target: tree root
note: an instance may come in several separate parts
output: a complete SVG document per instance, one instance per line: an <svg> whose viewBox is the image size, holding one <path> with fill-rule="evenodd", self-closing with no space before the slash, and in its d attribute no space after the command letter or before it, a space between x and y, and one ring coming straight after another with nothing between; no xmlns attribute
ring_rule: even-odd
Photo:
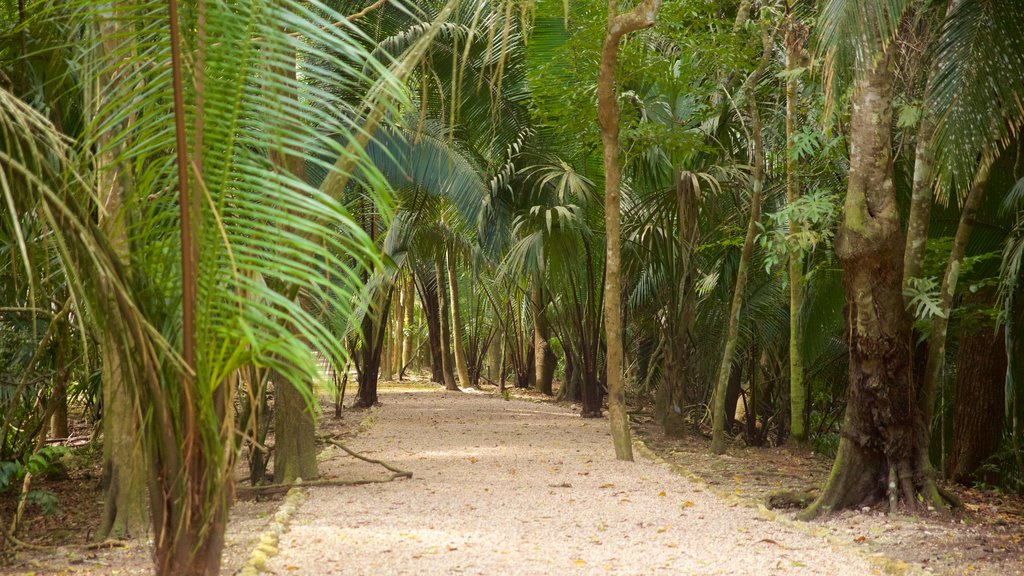
<svg viewBox="0 0 1024 576"><path fill-rule="evenodd" d="M766 500L766 507L769 509L780 509L793 508L804 509L811 505L811 504L817 496L813 493L817 490L813 488L805 491L782 491L771 493Z"/></svg>

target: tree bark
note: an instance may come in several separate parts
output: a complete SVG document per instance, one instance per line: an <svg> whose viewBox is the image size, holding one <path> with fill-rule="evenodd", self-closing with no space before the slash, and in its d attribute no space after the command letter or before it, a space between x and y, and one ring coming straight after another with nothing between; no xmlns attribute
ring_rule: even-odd
<svg viewBox="0 0 1024 576"><path fill-rule="evenodd" d="M292 481L297 478L311 479L318 476L316 457L315 422L315 402L312 382L302 384L307 390L310 402L302 392L278 374L274 373L275 395L275 436L274 475L277 482ZM294 147L284 146L281 152L272 149L270 155L271 161L277 169L288 172L300 182L306 180L305 160L297 154ZM286 76L293 81L297 80L297 52L291 49L287 54L281 54L289 65L276 71Z"/></svg>
<svg viewBox="0 0 1024 576"><path fill-rule="evenodd" d="M316 456L317 452L315 433L315 415L312 410L313 406L307 399L294 385L275 373L272 378L274 383L275 415L274 483L290 483L299 478L309 480L319 476Z"/></svg>
<svg viewBox="0 0 1024 576"><path fill-rule="evenodd" d="M441 341L440 304L438 296L438 287L436 283L424 278L418 278L418 285L423 315L426 316L428 344L430 356L431 381L440 384L445 384L443 365Z"/></svg>
<svg viewBox="0 0 1024 576"><path fill-rule="evenodd" d="M737 272L736 283L730 308L725 346L716 383L715 394L711 451L715 454L723 454L726 449L727 433L726 429L727 423L725 407L725 399L737 344L740 320L744 299L749 267L753 256L754 244L760 219L765 167L763 138L760 117L754 90L756 83L767 67L771 54L771 42L770 37L766 32L763 36L764 49L760 64L747 80L745 84L745 92L751 118L751 131L753 163L751 206L751 211Z"/></svg>
<svg viewBox="0 0 1024 576"><path fill-rule="evenodd" d="M453 374L453 361L449 336L449 320L447 288L442 263L442 256L439 252L435 257L435 271L437 284L439 328L439 344L441 360L443 382L447 390L460 391Z"/></svg>
<svg viewBox="0 0 1024 576"><path fill-rule="evenodd" d="M103 482L106 488L104 503L103 522L98 533L99 538L137 538L146 534L150 519L147 506L147 461L141 443L140 433L142 416L133 399L134 393L127 385L122 371L121 358L116 349L122 344L113 334L105 333L100 336L103 415ZM129 244L122 212L123 204L123 180L128 176L118 162L118 151L108 146L109 137L102 135L100 149L108 151L100 155L98 169L98 195L102 203L99 209L99 226L109 240L122 265L127 266L130 259ZM115 12L100 19L99 34L103 41L100 45L109 58L120 49L121 26ZM101 82L111 82L114 72L101 78Z"/></svg>
<svg viewBox="0 0 1024 576"><path fill-rule="evenodd" d="M382 302L377 310L373 310L374 304L370 304L371 308L365 315L361 324L361 331L364 344L360 350L361 362L358 379L357 399L352 408L370 408L378 403L378 383L382 361L383 343L385 335L387 331L393 285L382 295L378 296Z"/></svg>
<svg viewBox="0 0 1024 576"><path fill-rule="evenodd" d="M984 159L976 174L970 191L965 201L952 248L948 259L940 289L940 307L943 314L932 317L932 327L928 345L928 359L923 377L920 397L922 416L926 429L930 431L941 371L945 361L945 352L948 324L961 267L966 253L967 245L975 224L977 211L981 203L991 166L991 161ZM928 437L923 446L924 453L922 457L927 460Z"/></svg>
<svg viewBox="0 0 1024 576"><path fill-rule="evenodd" d="M461 314L459 296L459 289L455 258L450 243L446 247L447 270L451 302L451 329L453 345L455 368L458 375L459 383L462 387L473 387L470 379L464 344L464 333L461 321Z"/></svg>
<svg viewBox="0 0 1024 576"><path fill-rule="evenodd" d="M404 310L404 321L402 326L403 334L403 344L401 354L399 372L398 376L400 381L404 376L404 368L412 362L415 351L415 344L413 336L415 333L414 305L415 307L415 292L411 276L404 286L404 296L403 300Z"/></svg>
<svg viewBox="0 0 1024 576"><path fill-rule="evenodd" d="M999 449L1003 433L1003 416L1005 412L1005 393L1007 377L1007 360L1004 328L997 330L988 322L967 327L960 331L956 362L957 372L954 406L952 447L947 464L947 477L956 482L966 485L978 480L991 484L998 483L998 473L991 471L980 473L979 468ZM994 305L994 291L990 290L972 299L984 306Z"/></svg>
<svg viewBox="0 0 1024 576"><path fill-rule="evenodd" d="M901 499L908 508L917 508L919 495L929 504L941 505L933 480L918 474L915 457L923 426L911 374L911 323L902 296L903 241L893 176L892 155L892 70L888 53L876 61L858 61L850 129L850 169L842 223L837 237L836 251L842 265L847 304L849 351L849 378L846 409L838 452L830 475L820 497L801 514L804 518L889 497L893 501Z"/></svg>
<svg viewBox="0 0 1024 576"><path fill-rule="evenodd" d="M805 373L802 352L802 313L804 298L803 262L801 257L791 253L788 264L790 299L789 364L790 436L795 443L806 444L809 412L807 408L809 392L804 380ZM787 26L786 40L787 55L786 68L791 73L786 82L786 177L787 203L792 204L800 198L799 165L794 151L799 111L798 106L799 82L793 72L797 67L799 56L803 48L804 33L794 16L790 14ZM790 234L799 234L799 224L791 220Z"/></svg>
<svg viewBox="0 0 1024 576"><path fill-rule="evenodd" d="M549 396L553 395L552 385L557 359L549 344L550 330L544 310L545 304L543 288L535 276L531 290L532 312L534 329L535 369L535 386L538 391Z"/></svg>
<svg viewBox="0 0 1024 576"><path fill-rule="evenodd" d="M903 285L907 285L910 279L919 277L923 263L928 238L931 210L934 199L932 175L934 159L933 142L934 126L926 110L918 128L915 150L915 159L910 210L908 219L906 244L904 258Z"/></svg>
<svg viewBox="0 0 1024 576"><path fill-rule="evenodd" d="M662 0L645 0L626 13L617 14L617 0L608 0L608 22L601 55L597 89L598 103L598 118L600 127L605 171L606 274L604 306L607 351L606 355L609 401L609 416L616 457L621 460L633 460L632 448L623 387L623 341L620 249L620 206L619 111L615 89L615 72L618 50L622 37L631 32L653 26Z"/></svg>

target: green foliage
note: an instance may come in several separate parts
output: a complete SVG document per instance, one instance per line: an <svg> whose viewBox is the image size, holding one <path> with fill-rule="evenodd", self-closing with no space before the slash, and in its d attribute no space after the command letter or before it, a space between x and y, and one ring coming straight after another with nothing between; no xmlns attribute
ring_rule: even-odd
<svg viewBox="0 0 1024 576"><path fill-rule="evenodd" d="M827 189L818 189L802 196L794 202L787 204L776 212L768 214L769 226L758 223L759 228L758 243L765 250L764 263L766 271L770 273L792 257L803 259L820 246L830 247L834 235L839 213L839 196Z"/></svg>
<svg viewBox="0 0 1024 576"><path fill-rule="evenodd" d="M60 446L46 446L30 454L22 461L0 461L0 494L17 493L21 490L22 482L27 474L35 476L44 475L59 468L61 458L68 454L68 449ZM60 511L59 503L55 495L50 491L39 489L33 489L23 495L29 503L38 505L45 514L50 515Z"/></svg>
<svg viewBox="0 0 1024 576"><path fill-rule="evenodd" d="M939 282L934 278L928 277L926 278L912 278L908 280L903 292L906 297L910 299L909 304L916 321L926 321L934 317L946 318L946 314L942 309Z"/></svg>

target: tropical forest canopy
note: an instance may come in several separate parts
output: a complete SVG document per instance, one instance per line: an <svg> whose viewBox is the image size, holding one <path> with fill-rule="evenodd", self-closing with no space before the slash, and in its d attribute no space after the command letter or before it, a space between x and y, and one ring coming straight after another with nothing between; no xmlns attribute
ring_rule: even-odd
<svg viewBox="0 0 1024 576"><path fill-rule="evenodd" d="M1024 491L1024 25L1024 5L1017 0L573 1L128 0L113 2L0 2L0 240L0 410L0 491L14 502L49 502L30 480L66 456L70 413L81 407L101 448L106 490L102 536L154 536L156 568L160 574L216 574L237 465L248 466L253 485L316 477L314 404L320 385L358 409L376 405L378 382L421 373L448 390L485 386L528 388L578 405L582 417L609 418L616 456L632 460L628 411L649 414L668 436L705 435L716 455L736 444L805 446L836 459L826 484L801 515L808 518L882 499L894 510L944 510L958 504L946 481ZM3 537L11 546L25 505L17 505Z"/></svg>

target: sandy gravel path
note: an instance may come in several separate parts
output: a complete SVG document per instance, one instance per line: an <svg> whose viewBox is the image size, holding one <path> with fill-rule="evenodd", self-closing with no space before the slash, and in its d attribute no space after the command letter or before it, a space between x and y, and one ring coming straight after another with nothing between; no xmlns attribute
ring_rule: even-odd
<svg viewBox="0 0 1024 576"><path fill-rule="evenodd" d="M584 420L564 408L475 393L425 391L385 393L382 407L373 410L373 427L349 443L352 448L414 472L414 479L355 487L314 488L293 518L291 530L281 538L281 551L267 566L275 574L645 574L809 574L853 576L873 573L864 560L824 541L759 518L756 510L729 505L694 483L640 456L634 464L615 461L605 420ZM344 456L338 451L320 465L326 478L385 478L385 470Z"/></svg>

